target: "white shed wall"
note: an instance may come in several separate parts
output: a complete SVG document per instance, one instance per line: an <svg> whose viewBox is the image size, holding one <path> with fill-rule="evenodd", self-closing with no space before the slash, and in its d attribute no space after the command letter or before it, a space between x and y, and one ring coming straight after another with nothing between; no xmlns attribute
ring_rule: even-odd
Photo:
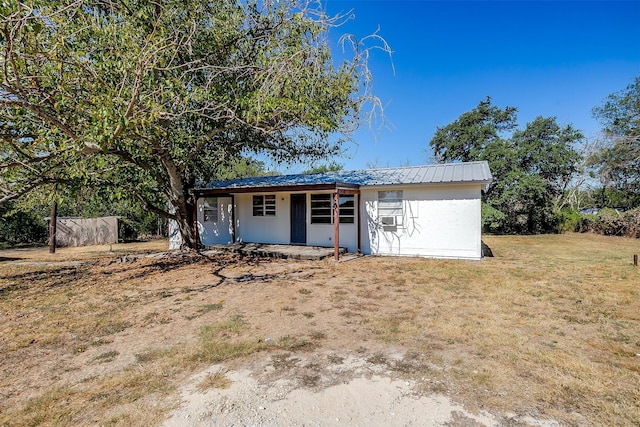
<svg viewBox="0 0 640 427"><path fill-rule="evenodd" d="M378 188L360 189L363 204L362 219L362 251L366 254L389 255L412 255L432 257L481 259L481 216L480 185L473 186L451 186L437 187L433 186L415 187L411 186L387 188L385 190L403 190L403 215L398 218L397 225L392 227L382 226L378 217L378 192L386 188Z"/></svg>

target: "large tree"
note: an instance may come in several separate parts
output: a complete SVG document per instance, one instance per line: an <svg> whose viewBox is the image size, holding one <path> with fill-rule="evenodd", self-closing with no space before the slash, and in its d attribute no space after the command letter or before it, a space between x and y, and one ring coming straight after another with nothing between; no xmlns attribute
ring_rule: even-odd
<svg viewBox="0 0 640 427"><path fill-rule="evenodd" d="M241 155L264 152L278 160L322 157L336 153L344 136L355 127L363 101L370 98L367 53L357 41L348 39L355 48L351 60L335 67L329 47L328 31L341 20L327 17L319 3L303 0L166 0L30 1L2 2L0 9L0 110L0 202L27 196L40 200L56 191L74 191L84 186L101 187L122 197L136 198L150 210L177 221L185 245L193 247L194 239L191 223L193 208L188 189L209 180Z"/></svg>
<svg viewBox="0 0 640 427"><path fill-rule="evenodd" d="M580 156L574 147L583 137L581 133L570 126L561 127L554 118L537 117L521 130L516 129L516 109L512 107L502 109L491 104L491 99L487 98L471 111L464 113L454 122L438 129L430 143L436 157L441 161L472 161L487 160L495 179L483 196L483 218L485 227L491 231L506 233L537 233L555 231L557 208L567 186L576 172ZM505 133L512 131L511 136Z"/></svg>
<svg viewBox="0 0 640 427"><path fill-rule="evenodd" d="M590 163L595 167L603 185L603 195L608 188L614 189L626 194L626 207L631 208L640 205L640 77L637 77L626 89L608 96L603 105L593 109L593 114L603 125L603 143L600 148L594 152L590 159Z"/></svg>

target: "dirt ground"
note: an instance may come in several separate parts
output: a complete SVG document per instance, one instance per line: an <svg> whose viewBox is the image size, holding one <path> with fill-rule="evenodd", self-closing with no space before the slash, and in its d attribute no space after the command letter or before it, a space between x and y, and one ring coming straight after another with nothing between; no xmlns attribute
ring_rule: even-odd
<svg viewBox="0 0 640 427"><path fill-rule="evenodd" d="M0 425L159 425L172 426L407 425L458 426L500 425L511 426L600 425L603 419L593 415L587 388L559 385L556 405L543 397L555 395L541 368L523 371L530 360L512 360L533 344L532 356L548 346L549 338L531 333L525 341L520 338L531 325L515 323L502 326L518 334L495 338L487 326L505 314L481 315L488 323L465 327L449 322L452 329L429 329L430 324L452 318L450 310L473 316L476 312L463 313L482 298L474 293L466 294L464 281L483 280L494 259L477 262L362 257L343 262L252 259L223 254L158 253L166 242L153 242L136 246L84 249L65 249L52 256L42 250L0 251ZM638 414L636 395L622 388L612 391L623 401L608 414L619 425L632 425ZM629 337L625 373L631 391L638 376L637 335ZM638 307L637 292L630 295L629 311ZM565 369L551 362L546 373ZM568 397L578 389L584 396ZM445 291L456 303L443 299ZM630 408L626 416L615 412ZM460 269L471 270L456 277Z"/></svg>

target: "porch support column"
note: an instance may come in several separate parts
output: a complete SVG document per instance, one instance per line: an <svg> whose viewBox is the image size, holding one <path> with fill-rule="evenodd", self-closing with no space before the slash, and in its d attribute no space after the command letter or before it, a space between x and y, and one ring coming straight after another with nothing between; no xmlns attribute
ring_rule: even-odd
<svg viewBox="0 0 640 427"><path fill-rule="evenodd" d="M198 230L197 213L198 209L197 202L198 198L195 192L193 192L192 195L193 208L192 211L193 229L194 235L194 249L197 251L199 248L199 235Z"/></svg>
<svg viewBox="0 0 640 427"><path fill-rule="evenodd" d="M357 253L360 254L362 253L361 248L361 219L360 196L360 192L359 192L355 195L354 199L358 198L356 199L358 200L354 200L357 218Z"/></svg>
<svg viewBox="0 0 640 427"><path fill-rule="evenodd" d="M236 229L235 224L236 220L235 211L235 197L232 193L230 196L231 200L231 231L232 243L236 243Z"/></svg>
<svg viewBox="0 0 640 427"><path fill-rule="evenodd" d="M339 259L339 194L337 190L333 194L334 203L333 210L334 234L334 257L337 262Z"/></svg>

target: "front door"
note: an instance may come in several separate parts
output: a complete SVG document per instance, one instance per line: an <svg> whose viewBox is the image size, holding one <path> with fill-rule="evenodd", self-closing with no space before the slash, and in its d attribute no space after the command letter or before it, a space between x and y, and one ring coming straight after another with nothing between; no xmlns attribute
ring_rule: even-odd
<svg viewBox="0 0 640 427"><path fill-rule="evenodd" d="M306 194L291 194L291 229L290 236L291 244L301 244L306 245Z"/></svg>

